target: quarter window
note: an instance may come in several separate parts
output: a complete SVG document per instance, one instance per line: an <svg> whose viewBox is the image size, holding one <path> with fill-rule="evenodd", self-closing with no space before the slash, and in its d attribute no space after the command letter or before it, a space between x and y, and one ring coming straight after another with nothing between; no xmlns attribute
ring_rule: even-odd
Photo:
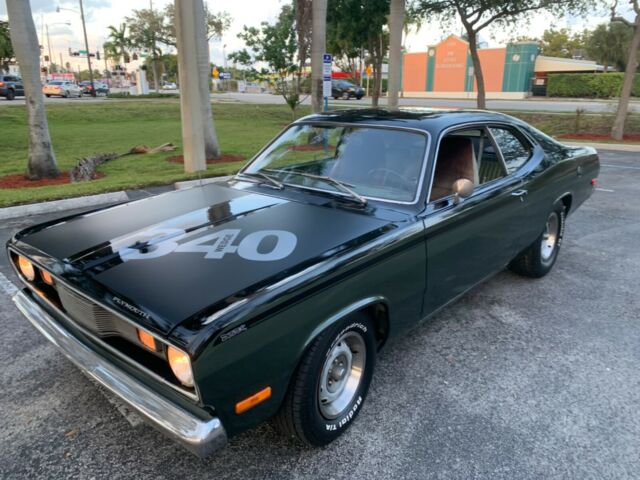
<svg viewBox="0 0 640 480"><path fill-rule="evenodd" d="M517 170L528 160L531 155L531 148L521 140L510 130L503 128L491 127L491 131L497 144L501 151L509 174L513 173Z"/></svg>

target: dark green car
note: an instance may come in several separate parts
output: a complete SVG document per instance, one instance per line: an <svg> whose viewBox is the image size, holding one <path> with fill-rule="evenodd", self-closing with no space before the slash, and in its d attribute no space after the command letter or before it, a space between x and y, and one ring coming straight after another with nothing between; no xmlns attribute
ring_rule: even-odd
<svg viewBox="0 0 640 480"><path fill-rule="evenodd" d="M556 263L568 216L592 194L600 168L595 149L565 147L521 121L501 114L478 111L411 111L357 110L310 116L293 123L232 179L73 216L25 229L8 242L9 258L26 287L13 300L31 323L84 371L135 408L150 423L199 455L206 455L238 433L271 418L283 432L311 445L323 445L335 439L355 420L365 400L378 353L387 340L411 328L505 266L529 277L543 277Z"/></svg>

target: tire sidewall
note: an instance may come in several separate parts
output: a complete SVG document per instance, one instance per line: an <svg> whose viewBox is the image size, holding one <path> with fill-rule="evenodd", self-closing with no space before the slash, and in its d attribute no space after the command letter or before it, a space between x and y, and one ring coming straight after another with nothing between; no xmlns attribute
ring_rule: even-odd
<svg viewBox="0 0 640 480"><path fill-rule="evenodd" d="M372 322L363 314L349 317L334 327L329 334L324 335L311 363L309 387L305 396L303 410L306 414L302 426L306 431L305 436L312 444L323 445L329 443L339 436L351 425L361 409L366 397L374 370L376 353L376 346ZM336 419L327 419L321 413L319 405L318 392L323 367L326 360L331 351L341 337L348 332L356 332L362 337L366 346L365 367L360 383L352 401Z"/></svg>
<svg viewBox="0 0 640 480"><path fill-rule="evenodd" d="M559 225L557 239L552 255L546 260L542 258L541 249L541 244L544 240L543 239L545 231L543 231L540 236L537 243L537 252L538 250L537 259L539 264L539 268L547 273L553 267L557 259L563 240L565 226L566 210L563 204L556 204L550 214L554 212L558 215Z"/></svg>

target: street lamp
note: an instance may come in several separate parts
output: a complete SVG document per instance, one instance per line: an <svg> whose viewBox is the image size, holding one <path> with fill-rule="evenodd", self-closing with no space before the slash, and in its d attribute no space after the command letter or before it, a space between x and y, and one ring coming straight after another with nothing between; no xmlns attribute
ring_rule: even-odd
<svg viewBox="0 0 640 480"><path fill-rule="evenodd" d="M58 25L65 25L69 26L72 24L68 22L55 22L57 23L47 24L45 25L46 29L46 35L49 54L49 61L50 67L53 62L52 51L51 43L49 33L49 25L53 26ZM62 68L62 65L59 67Z"/></svg>
<svg viewBox="0 0 640 480"><path fill-rule="evenodd" d="M62 10L68 10L80 14L82 22L84 38L89 74L91 89L91 96L96 98L96 91L95 93L93 74L91 63L91 58L88 44L88 40L85 21L83 4L83 0L79 0L80 9L79 13L77 10L67 8L57 7L56 12L60 12Z"/></svg>

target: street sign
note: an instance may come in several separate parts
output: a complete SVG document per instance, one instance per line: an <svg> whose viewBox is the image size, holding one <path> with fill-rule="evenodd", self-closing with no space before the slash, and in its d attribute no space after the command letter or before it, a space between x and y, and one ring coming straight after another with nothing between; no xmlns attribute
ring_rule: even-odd
<svg viewBox="0 0 640 480"><path fill-rule="evenodd" d="M373 69L371 65L368 65L366 68L366 73L367 77L371 77L373 74Z"/></svg>
<svg viewBox="0 0 640 480"><path fill-rule="evenodd" d="M231 79L231 73L229 72L222 72L219 74L219 78L223 80L227 80Z"/></svg>
<svg viewBox="0 0 640 480"><path fill-rule="evenodd" d="M323 97L326 99L331 96L331 86L332 64L332 55L324 53L323 58L323 65L322 69L323 81Z"/></svg>
<svg viewBox="0 0 640 480"><path fill-rule="evenodd" d="M219 75L219 72L217 68L215 66L212 70L212 76L214 79L218 79Z"/></svg>

